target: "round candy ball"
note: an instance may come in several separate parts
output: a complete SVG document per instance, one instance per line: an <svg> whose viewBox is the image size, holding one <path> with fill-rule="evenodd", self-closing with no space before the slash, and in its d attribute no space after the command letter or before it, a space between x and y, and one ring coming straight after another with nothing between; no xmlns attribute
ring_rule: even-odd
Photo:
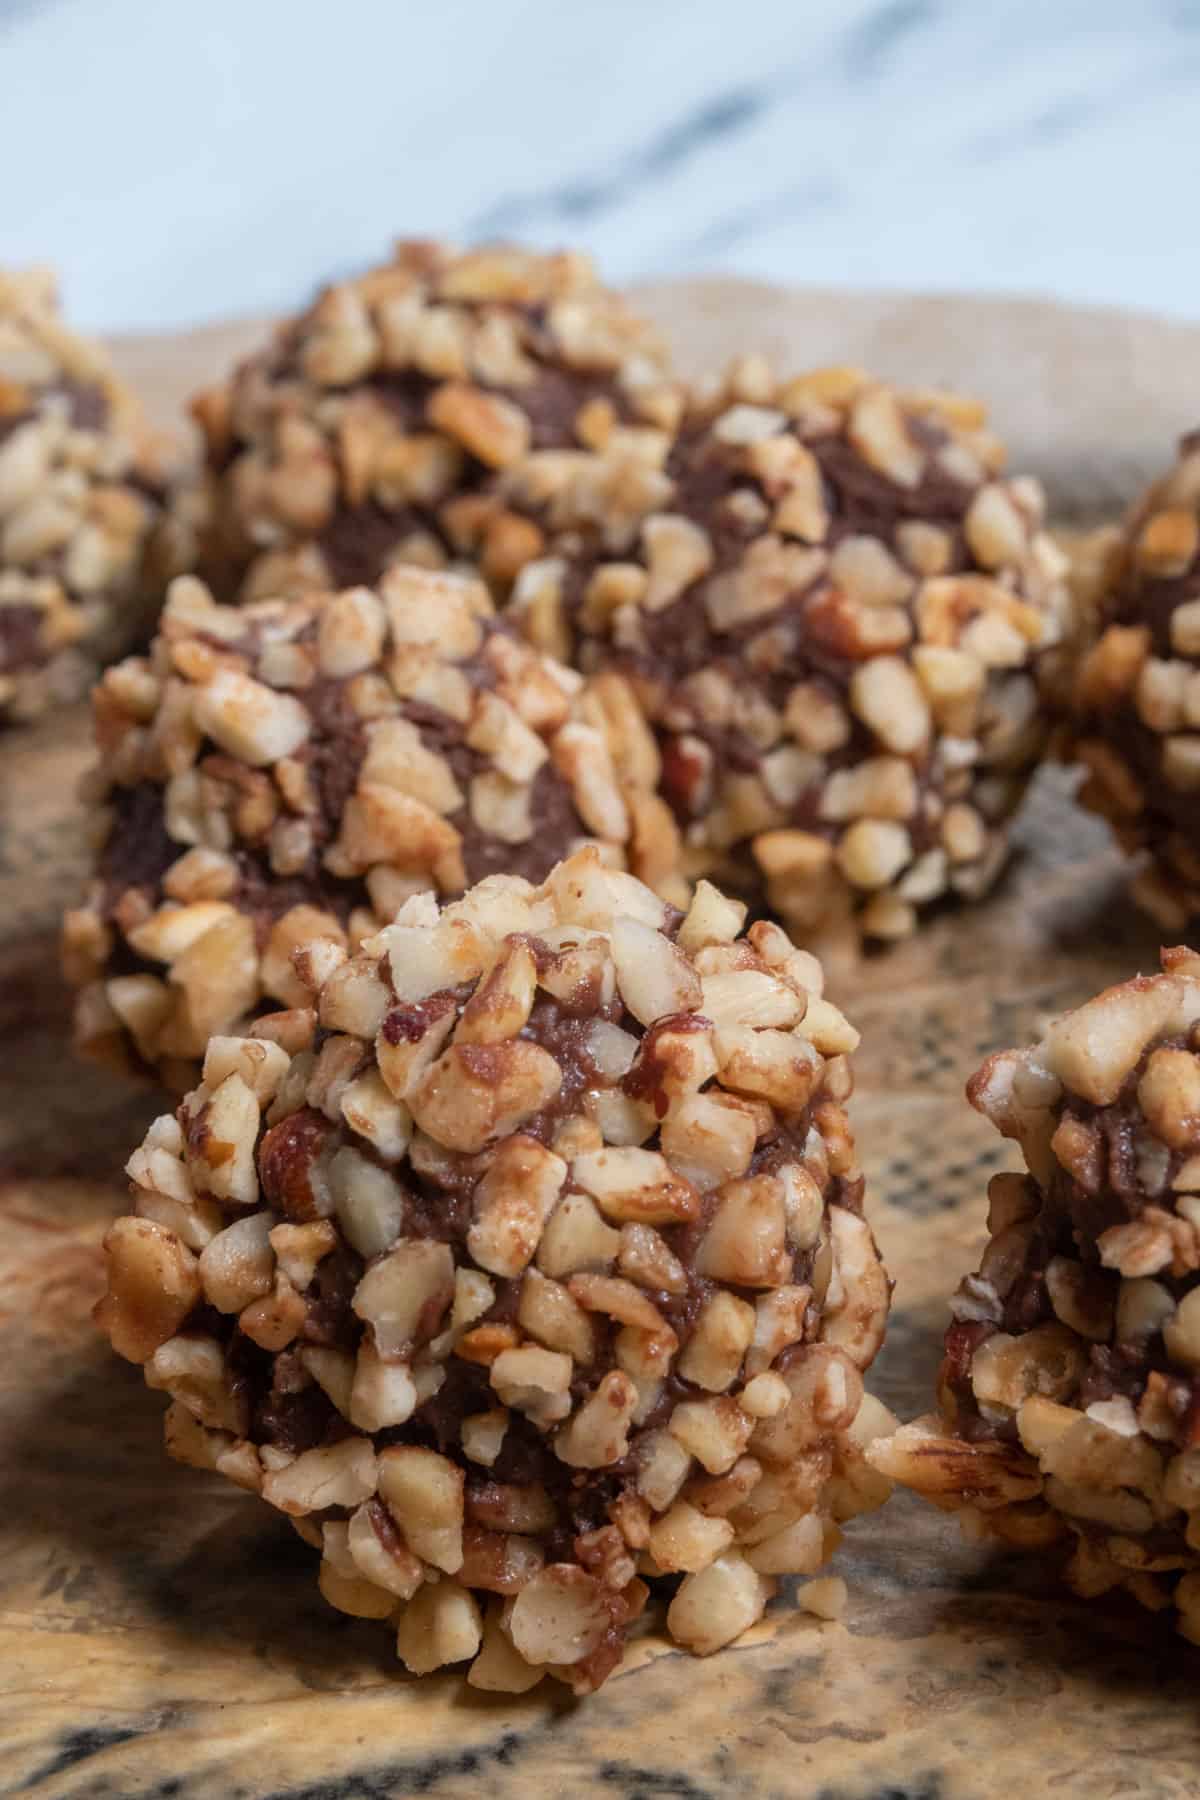
<svg viewBox="0 0 1200 1800"><path fill-rule="evenodd" d="M173 583L151 652L110 669L93 695L100 760L91 794L101 805L96 873L83 905L67 915L64 940L68 975L79 989L75 1038L90 1055L156 1072L179 1089L192 1083L209 1037L239 1027L261 1011L305 1002L292 952L315 937L344 950L376 931L412 893L428 889L450 896L495 870L541 878L569 849L589 839L682 899L671 815L654 796L655 746L618 677L592 686L529 647L495 616L487 591L478 580L412 568L391 571L377 586L225 608L192 576Z"/></svg>
<svg viewBox="0 0 1200 1800"><path fill-rule="evenodd" d="M222 597L271 597L283 592L374 582L396 563L472 561L499 592L545 544L535 521L506 506L496 492L497 478L526 472L531 482L548 452L583 455L599 438L622 440L644 457L661 458L681 404L654 332L598 281L587 259L576 254L539 254L500 246L461 252L429 242L403 242L389 263L325 290L311 307L281 327L270 345L192 403L207 449L204 566Z"/></svg>
<svg viewBox="0 0 1200 1800"><path fill-rule="evenodd" d="M326 938L297 956L308 1004L208 1046L201 1085L153 1128L129 1164L136 1209L108 1232L109 1289L97 1312L115 1347L172 1397L165 1428L171 1453L261 1493L320 1551L322 1592L345 1611L394 1623L400 1657L414 1673L468 1661L474 1686L521 1692L548 1672L583 1694L609 1675L655 1583L670 1582L666 1624L677 1641L700 1653L727 1643L760 1617L781 1573L813 1571L838 1541L838 1521L880 1503L889 1489L865 1464L865 1444L895 1422L862 1386L885 1329L890 1289L862 1210L863 1185L845 1112L856 1033L822 995L820 966L769 923L741 935L743 909L703 883L684 916L588 848L556 867L542 886L495 874L443 908L423 894L352 955Z"/></svg>
<svg viewBox="0 0 1200 1800"><path fill-rule="evenodd" d="M117 379L102 348L69 332L60 315L55 277L46 270L0 273L0 723L26 719L81 695L101 664L128 648L146 626L164 574L179 548L164 521L168 473L164 445L152 440L132 393Z"/></svg>
<svg viewBox="0 0 1200 1800"><path fill-rule="evenodd" d="M1200 1468L1196 1465L1200 1355L1200 959L1186 949L1163 951L1163 973L1116 985L1051 1025L1040 1045L991 1056L968 1087L971 1102L1021 1147L1028 1173L995 1175L990 1184L989 1242L977 1271L962 1282L953 1299L939 1389L939 1413L871 1446L873 1465L965 1517L974 1533L1031 1548L1062 1542L1069 1585L1084 1598L1120 1587L1153 1611L1173 1606L1183 1635L1200 1642Z"/></svg>
<svg viewBox="0 0 1200 1800"><path fill-rule="evenodd" d="M1109 820L1120 844L1141 859L1132 889L1137 899L1165 930L1180 930L1200 912L1200 828L1196 803L1200 785L1200 436L1184 437L1176 466L1143 497L1114 546L1100 581L1099 622L1095 644L1079 666L1075 685L1073 750L1088 772L1079 797Z"/></svg>
<svg viewBox="0 0 1200 1800"><path fill-rule="evenodd" d="M915 929L920 909L945 895L979 895L1005 858L1005 825L1045 744L1049 709L1039 686L1068 630L1065 560L1042 529L1043 498L1036 481L1003 475L1004 454L978 405L957 395L896 389L851 369L823 370L779 384L757 360L739 364L720 391L690 404L661 470L635 469L622 442L599 446L589 459L546 457L533 480L520 467L498 478L501 497L531 511L551 551L523 568L510 608L532 640L586 669L617 668L631 679L662 744L665 795L679 816L692 867L742 885L756 871L770 907L806 936L848 929L876 938L900 938Z"/></svg>

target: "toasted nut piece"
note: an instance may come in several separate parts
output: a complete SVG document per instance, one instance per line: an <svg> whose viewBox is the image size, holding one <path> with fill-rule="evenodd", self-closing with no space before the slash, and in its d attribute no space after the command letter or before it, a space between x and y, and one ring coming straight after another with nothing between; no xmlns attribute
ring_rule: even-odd
<svg viewBox="0 0 1200 1800"><path fill-rule="evenodd" d="M1083 1372L1084 1354L1075 1334L1060 1324L1041 1326L1019 1337L997 1332L984 1341L976 1352L971 1365L972 1386L979 1400L1016 1409L1029 1395L1040 1394L1052 1399L1066 1397L1074 1388Z"/></svg>
<svg viewBox="0 0 1200 1800"><path fill-rule="evenodd" d="M709 943L731 942L741 929L747 910L743 903L727 897L705 879L697 883L689 909L679 929L676 941L679 949L690 956Z"/></svg>
<svg viewBox="0 0 1200 1800"><path fill-rule="evenodd" d="M236 1393L226 1368L222 1346L213 1338L194 1335L180 1335L160 1345L144 1366L146 1386L168 1392L206 1427L242 1435L246 1425L245 1401Z"/></svg>
<svg viewBox="0 0 1200 1800"><path fill-rule="evenodd" d="M461 1437L464 1454L471 1460L490 1468L496 1461L508 1427L508 1413L502 1408L495 1408L486 1412L472 1415L462 1421Z"/></svg>
<svg viewBox="0 0 1200 1800"><path fill-rule="evenodd" d="M1148 1278L1121 1280L1116 1306L1116 1342L1136 1344L1154 1335L1174 1312L1175 1303L1168 1289L1160 1283Z"/></svg>
<svg viewBox="0 0 1200 1800"><path fill-rule="evenodd" d="M697 1573L687 1575L671 1603L667 1617L668 1628L675 1639L697 1654L707 1655L733 1640L761 1617L774 1591L774 1581L753 1569L743 1556L731 1550Z"/></svg>
<svg viewBox="0 0 1200 1800"><path fill-rule="evenodd" d="M567 1176L567 1163L532 1138L520 1134L503 1142L475 1190L475 1218L467 1237L468 1250L481 1267L500 1276L515 1277L526 1267L536 1251L545 1222L554 1206Z"/></svg>
<svg viewBox="0 0 1200 1800"><path fill-rule="evenodd" d="M1158 1136L1174 1150L1191 1150L1200 1145L1200 1061L1190 1051L1161 1048L1152 1051L1138 1085L1138 1101L1150 1127Z"/></svg>
<svg viewBox="0 0 1200 1800"><path fill-rule="evenodd" d="M267 1105L274 1099L289 1063L289 1054L279 1043L253 1038L234 1038L217 1035L211 1038L206 1048L203 1069L203 1083L212 1095L229 1075L236 1074L249 1089L260 1106Z"/></svg>
<svg viewBox="0 0 1200 1800"><path fill-rule="evenodd" d="M618 918L613 923L611 940L619 987L626 1006L642 1024L648 1025L665 1016L696 1010L700 1003L700 984L689 961L660 931L630 918Z"/></svg>
<svg viewBox="0 0 1200 1800"><path fill-rule="evenodd" d="M525 944L511 944L464 1007L455 1034L455 1043L499 1043L518 1034L528 1019L537 985L536 970L532 954Z"/></svg>
<svg viewBox="0 0 1200 1800"><path fill-rule="evenodd" d="M753 1422L727 1396L710 1400L679 1402L668 1419L667 1429L710 1474L722 1474L732 1467L750 1439Z"/></svg>
<svg viewBox="0 0 1200 1800"><path fill-rule="evenodd" d="M851 680L849 695L852 710L886 750L905 755L914 753L928 741L932 730L931 710L921 686L905 660L898 657L881 656L871 658L856 671Z"/></svg>
<svg viewBox="0 0 1200 1800"><path fill-rule="evenodd" d="M558 1279L578 1271L590 1269L602 1271L615 1262L621 1243L621 1233L605 1223L594 1203L583 1193L569 1193L559 1203L545 1228L537 1252L537 1266L543 1274Z"/></svg>
<svg viewBox="0 0 1200 1800"><path fill-rule="evenodd" d="M573 1159L570 1178L595 1201L606 1218L619 1222L661 1225L683 1222L695 1216L700 1202L692 1185L675 1175L665 1158L660 1153L629 1146L588 1152Z"/></svg>
<svg viewBox="0 0 1200 1800"><path fill-rule="evenodd" d="M254 767L267 765L292 754L310 736L311 716L303 704L291 696L278 693L233 668L217 668L210 682L198 688L192 704L196 724L227 752Z"/></svg>
<svg viewBox="0 0 1200 1800"><path fill-rule="evenodd" d="M380 1495L413 1554L451 1575L460 1568L463 1560L464 1473L453 1462L431 1450L411 1445L392 1445L381 1452L378 1461L378 1484Z"/></svg>
<svg viewBox="0 0 1200 1800"><path fill-rule="evenodd" d="M838 1577L825 1577L806 1583L797 1590L797 1601L803 1609L824 1620L836 1620L842 1616L846 1608L847 1592L845 1581Z"/></svg>
<svg viewBox="0 0 1200 1800"><path fill-rule="evenodd" d="M520 1654L502 1628L498 1613L489 1613L484 1622L482 1646L467 1676L468 1684L485 1691L520 1694L529 1691L544 1677L544 1668L530 1665Z"/></svg>
<svg viewBox="0 0 1200 1800"><path fill-rule="evenodd" d="M573 1362L585 1367L593 1361L596 1353L595 1332L584 1308L569 1288L544 1276L534 1268L526 1271L521 1286L518 1308L518 1321L522 1329L549 1349L559 1351L571 1358Z"/></svg>
<svg viewBox="0 0 1200 1800"><path fill-rule="evenodd" d="M423 1586L406 1605L399 1621L397 1636L397 1653L412 1674L425 1674L449 1664L465 1661L475 1656L482 1640L482 1617L478 1604L467 1589L452 1581L441 1580Z"/></svg>
<svg viewBox="0 0 1200 1800"><path fill-rule="evenodd" d="M695 1572L707 1567L732 1546L735 1530L726 1518L707 1517L685 1501L679 1500L649 1528L648 1548L658 1568L666 1572Z"/></svg>
<svg viewBox="0 0 1200 1800"><path fill-rule="evenodd" d="M867 1222L841 1206L829 1207L829 1228L836 1272L840 1281L841 1300L833 1304L827 1294L821 1329L822 1340L844 1350L860 1368L868 1368L883 1341L890 1298L890 1287Z"/></svg>
<svg viewBox="0 0 1200 1800"><path fill-rule="evenodd" d="M516 1597L508 1623L514 1649L529 1665L549 1664L568 1666L579 1662L597 1648L609 1626L611 1614L599 1580L575 1564L552 1564L533 1577Z"/></svg>
<svg viewBox="0 0 1200 1800"><path fill-rule="evenodd" d="M724 1392L734 1383L755 1331L755 1309L725 1290L718 1290L706 1302L699 1315L693 1332L679 1361L679 1374L710 1392Z"/></svg>
<svg viewBox="0 0 1200 1800"><path fill-rule="evenodd" d="M622 1323L657 1336L664 1335L669 1331L665 1320L643 1291L627 1280L590 1273L573 1275L568 1282L569 1293L588 1311L603 1313Z"/></svg>
<svg viewBox="0 0 1200 1800"><path fill-rule="evenodd" d="M362 1276L352 1301L354 1311L372 1327L376 1349L384 1356L396 1356L409 1350L413 1344L435 1336L454 1291L454 1263L450 1246L429 1239L401 1239Z"/></svg>
<svg viewBox="0 0 1200 1800"><path fill-rule="evenodd" d="M275 1256L269 1240L271 1213L259 1212L236 1221L214 1237L201 1253L198 1268L206 1300L221 1312L237 1312L270 1290L274 1278Z"/></svg>
<svg viewBox="0 0 1200 1800"><path fill-rule="evenodd" d="M751 1105L710 1088L703 1092L689 1094L671 1109L661 1125L660 1139L664 1154L676 1172L704 1193L747 1171L757 1139L757 1125Z"/></svg>
<svg viewBox="0 0 1200 1800"><path fill-rule="evenodd" d="M770 1029L757 1030L739 1025L717 1030L714 1041L721 1083L728 1088L752 1098L762 1098L786 1115L801 1111L808 1102L816 1077L819 1060L809 1044L796 1034Z"/></svg>
<svg viewBox="0 0 1200 1800"><path fill-rule="evenodd" d="M556 1096L563 1076L556 1060L538 1045L520 1039L494 1045L451 1046L416 1083L408 1098L412 1113L423 1130L450 1149L476 1153L492 1139L516 1129Z"/></svg>
<svg viewBox="0 0 1200 1800"><path fill-rule="evenodd" d="M287 1514L296 1515L322 1511L330 1507L355 1507L374 1493L376 1484L376 1458L368 1438L350 1436L331 1446L305 1451L280 1469L270 1471L265 1475L262 1488L263 1498Z"/></svg>
<svg viewBox="0 0 1200 1800"><path fill-rule="evenodd" d="M322 1528L324 1555L320 1566L318 1579L321 1592L329 1603L351 1616L370 1619L386 1618L394 1611L396 1602L395 1594L377 1586L362 1575L350 1556L347 1544L347 1526L343 1523L329 1520Z"/></svg>
<svg viewBox="0 0 1200 1800"><path fill-rule="evenodd" d="M1193 1288L1180 1300L1172 1317L1165 1321L1162 1328L1165 1347L1171 1359L1189 1369L1200 1368L1200 1289Z"/></svg>
<svg viewBox="0 0 1200 1800"><path fill-rule="evenodd" d="M347 1144L337 1151L329 1163L328 1180L338 1226L348 1242L360 1255L369 1260L391 1249L402 1234L406 1211L404 1194L394 1176Z"/></svg>
<svg viewBox="0 0 1200 1800"><path fill-rule="evenodd" d="M95 1309L96 1324L109 1336L115 1350L132 1362L144 1362L176 1332L201 1296L201 1281L197 1259L172 1232L146 1219L123 1217L110 1226L103 1243L108 1265L108 1290Z"/></svg>
<svg viewBox="0 0 1200 1800"><path fill-rule="evenodd" d="M555 1453L563 1461L577 1468L602 1468L619 1461L628 1451L627 1434L637 1402L637 1390L631 1380L621 1371L613 1370L604 1376L596 1389L555 1439Z"/></svg>
<svg viewBox="0 0 1200 1800"><path fill-rule="evenodd" d="M900 1428L892 1435L878 1438L867 1447L866 1456L872 1468L937 1502L954 1503L968 1494L972 1505L984 1511L1020 1503L1040 1495L1043 1480L1025 1452L995 1440L969 1444L934 1430L935 1421L924 1420Z"/></svg>
<svg viewBox="0 0 1200 1800"><path fill-rule="evenodd" d="M348 1518L344 1545L358 1573L378 1588L383 1588L402 1600L410 1600L425 1578L420 1561L399 1542L378 1499L366 1502Z"/></svg>
<svg viewBox="0 0 1200 1800"><path fill-rule="evenodd" d="M1045 1275L1049 1295L1056 1317L1083 1337L1099 1342L1107 1341L1113 1329L1114 1315L1110 1285L1097 1271L1065 1257L1053 1257L1047 1265Z"/></svg>
<svg viewBox="0 0 1200 1800"><path fill-rule="evenodd" d="M529 446L530 430L528 418L516 405L464 383L451 382L435 390L426 408L430 424L460 442L473 455L492 468L504 468L518 461Z"/></svg>
<svg viewBox="0 0 1200 1800"><path fill-rule="evenodd" d="M458 1338L454 1348L455 1354L464 1360L490 1368L502 1353L518 1346L520 1342L520 1334L516 1327L499 1323L483 1324L468 1331Z"/></svg>
<svg viewBox="0 0 1200 1800"><path fill-rule="evenodd" d="M673 1293L684 1293L687 1289L687 1275L682 1263L670 1250L664 1238L651 1227L638 1224L630 1224L623 1227L620 1238L619 1267L622 1275L645 1288Z"/></svg>
<svg viewBox="0 0 1200 1800"><path fill-rule="evenodd" d="M786 1249L786 1220L783 1183L771 1175L727 1182L721 1190L719 1204L695 1257L697 1272L738 1286L777 1287L784 1285L792 1271L792 1260Z"/></svg>
<svg viewBox="0 0 1200 1800"><path fill-rule="evenodd" d="M571 1408L570 1391L572 1365L570 1356L528 1345L503 1349L491 1364L490 1375L491 1384L504 1404L527 1415L542 1430L567 1416Z"/></svg>
<svg viewBox="0 0 1200 1800"><path fill-rule="evenodd" d="M385 1361L367 1338L359 1346L348 1404L350 1421L364 1431L375 1432L406 1423L415 1411L419 1397L410 1368L403 1363Z"/></svg>
<svg viewBox="0 0 1200 1800"><path fill-rule="evenodd" d="M1114 1102L1124 1080L1134 1069L1148 1043L1174 1018L1180 1000L1173 985L1152 978L1113 988L1053 1023L1045 1036L1046 1065L1072 1090L1098 1106ZM1187 1012L1200 1018L1200 990Z"/></svg>
<svg viewBox="0 0 1200 1800"><path fill-rule="evenodd" d="M813 1513L782 1527L772 1535L745 1549L743 1553L749 1565L762 1575L811 1574L821 1567L836 1547L841 1535L835 1526Z"/></svg>

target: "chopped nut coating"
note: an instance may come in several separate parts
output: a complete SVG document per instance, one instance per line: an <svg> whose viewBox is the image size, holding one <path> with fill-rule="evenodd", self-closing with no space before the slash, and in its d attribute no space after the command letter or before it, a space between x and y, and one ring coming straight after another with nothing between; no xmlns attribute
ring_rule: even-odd
<svg viewBox="0 0 1200 1800"><path fill-rule="evenodd" d="M685 916L588 846L534 884L495 874L443 905L417 892L349 958L321 937L294 950L315 1024L304 1034L212 1039L199 1084L129 1160L134 1209L108 1233L109 1289L96 1314L115 1346L172 1397L167 1443L175 1454L251 1486L321 1539L321 1592L353 1616L394 1620L401 1659L415 1672L471 1658L475 1685L520 1692L546 1671L585 1694L610 1674L657 1577L683 1576L667 1620L679 1643L707 1654L759 1618L781 1573L814 1573L837 1540L836 1521L881 1503L887 1486L864 1465L861 1444L892 1421L864 1392L862 1375L883 1338L890 1293L868 1225L844 1107L850 1085L842 1032L829 1056L820 1048L832 1031L818 966L771 926L737 937L737 912L705 884Z"/></svg>
<svg viewBox="0 0 1200 1800"><path fill-rule="evenodd" d="M1200 968L1190 950L1164 950L1163 973L1114 986L1049 1026L1040 1045L992 1055L967 1087L970 1101L1021 1148L1029 1173L996 1175L991 1182L990 1238L978 1271L964 1279L953 1299L938 1393L940 1414L875 1437L866 1452L869 1464L1008 1544L1040 1549L1059 1540L1070 1552L1065 1579L1083 1597L1122 1587L1153 1610L1174 1606L1179 1630L1193 1640L1200 1631L1193 1590L1200 1586L1200 1538L1194 1525L1200 1492L1194 1473L1200 1340Z"/></svg>

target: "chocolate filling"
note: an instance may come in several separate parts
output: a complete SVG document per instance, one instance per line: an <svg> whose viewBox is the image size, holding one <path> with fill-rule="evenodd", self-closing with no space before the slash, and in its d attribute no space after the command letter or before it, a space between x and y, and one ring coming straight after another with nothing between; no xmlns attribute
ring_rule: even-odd
<svg viewBox="0 0 1200 1800"><path fill-rule="evenodd" d="M0 411L0 443L30 419L37 417L45 401L54 397L65 398L68 403L70 424L74 429L95 433L101 432L108 423L109 413L108 395L100 384L74 381L64 377L29 390L25 404L17 406L11 411Z"/></svg>
<svg viewBox="0 0 1200 1800"><path fill-rule="evenodd" d="M13 670L40 666L46 659L48 654L42 636L45 613L41 607L23 604L0 604L0 673L7 673Z"/></svg>

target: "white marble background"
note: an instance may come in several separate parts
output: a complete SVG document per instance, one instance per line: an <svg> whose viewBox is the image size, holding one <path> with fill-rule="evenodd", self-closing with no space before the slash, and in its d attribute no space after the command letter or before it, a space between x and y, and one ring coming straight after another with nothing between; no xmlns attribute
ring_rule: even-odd
<svg viewBox="0 0 1200 1800"><path fill-rule="evenodd" d="M1193 0L0 0L0 257L59 265L73 318L90 328L167 327L294 304L318 279L367 261L400 231L583 243L615 279L714 269L792 281L876 287L1037 292L1200 317L1200 245L1195 196L1200 150L1200 5Z"/></svg>

